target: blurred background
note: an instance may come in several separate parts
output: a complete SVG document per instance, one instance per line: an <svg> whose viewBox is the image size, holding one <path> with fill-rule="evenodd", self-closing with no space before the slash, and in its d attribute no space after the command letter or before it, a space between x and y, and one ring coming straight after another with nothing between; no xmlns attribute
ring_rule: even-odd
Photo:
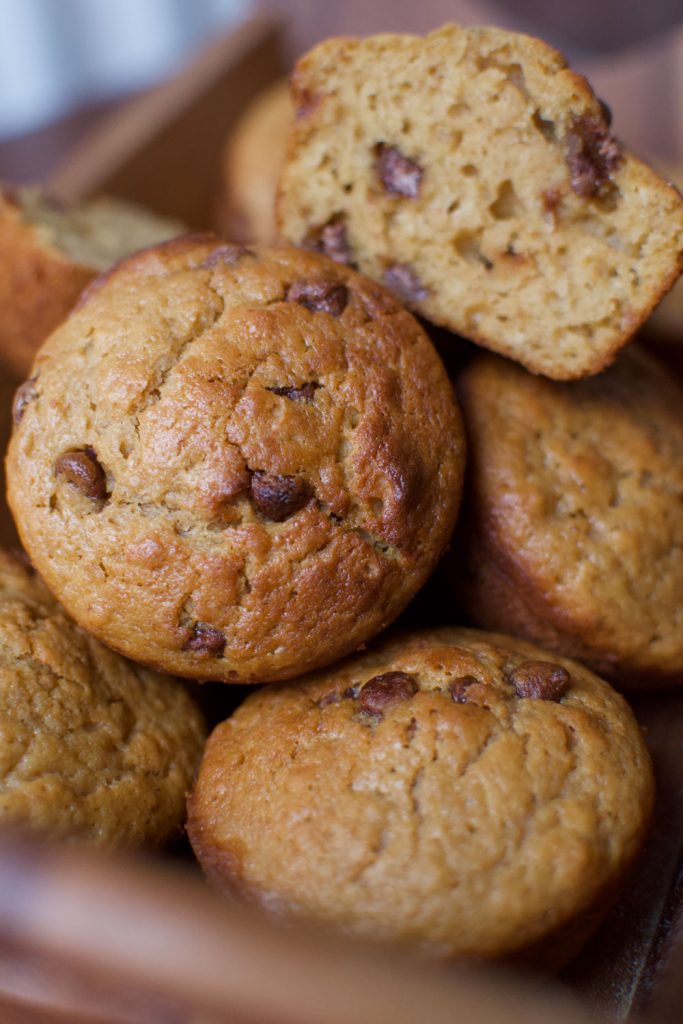
<svg viewBox="0 0 683 1024"><path fill-rule="evenodd" d="M0 0L0 176L18 181L42 178L103 114L116 109L126 95L137 93L173 75L193 58L206 43L231 30L251 16L265 13L281 18L286 41L284 59L287 63L318 38L337 33L361 33L382 30L424 31L451 19L467 23L493 23L537 33L564 51L578 68L591 76L602 95L615 109L617 131L634 148L667 165L683 157L683 0L576 0L562 4L536 0L363 0L270 0L75 0Z"/></svg>

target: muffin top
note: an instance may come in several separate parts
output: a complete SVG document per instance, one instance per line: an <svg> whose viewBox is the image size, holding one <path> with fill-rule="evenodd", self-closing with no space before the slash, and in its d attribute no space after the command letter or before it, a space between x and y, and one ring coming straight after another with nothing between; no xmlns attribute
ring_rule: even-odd
<svg viewBox="0 0 683 1024"><path fill-rule="evenodd" d="M78 627L55 602L40 579L16 559L0 551L0 822L38 830L55 837L75 837L101 844L160 842L179 832L183 819L185 795L202 751L205 729L201 714L180 683L138 667L109 650Z"/></svg>
<svg viewBox="0 0 683 1024"><path fill-rule="evenodd" d="M504 360L486 356L469 364L459 381L471 455L467 518L470 535L466 542L468 574L462 585L463 602L478 625L513 632L591 664L595 670L628 686L683 680L683 391L658 363L641 350L631 346L608 371L593 379L569 385L542 380Z"/></svg>
<svg viewBox="0 0 683 1024"><path fill-rule="evenodd" d="M631 861L646 828L652 804L652 769L638 726L623 698L584 667L512 638L465 629L446 628L390 638L330 670L317 672L294 685L270 687L253 694L210 738L190 802L188 828L195 851L210 879L258 901L273 911L327 920L357 934L420 944L448 955L494 956L535 945L605 898Z"/></svg>
<svg viewBox="0 0 683 1024"><path fill-rule="evenodd" d="M348 653L392 621L426 579L448 542L458 508L464 454L460 418L444 368L420 325L383 288L318 254L283 248L253 252L203 236L175 241L130 258L94 284L79 308L44 346L15 402L15 430L8 461L10 502L27 550L55 594L78 621L111 646L140 661L184 676L240 682L288 678Z"/></svg>

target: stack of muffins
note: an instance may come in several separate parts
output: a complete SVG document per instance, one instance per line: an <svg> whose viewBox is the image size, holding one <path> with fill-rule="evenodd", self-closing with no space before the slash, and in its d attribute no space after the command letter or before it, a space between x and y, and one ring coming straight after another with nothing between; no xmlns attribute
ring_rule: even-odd
<svg viewBox="0 0 683 1024"><path fill-rule="evenodd" d="M426 37L390 36L327 41L300 60L292 82L295 110L278 197L279 231L289 245L247 247L202 234L180 238L130 256L90 285L69 317L45 342L16 398L8 461L9 499L25 549L42 581L16 561L4 560L0 625L8 752L3 794L7 818L98 841L163 841L182 823L181 800L202 751L202 721L178 678L259 686L209 738L189 800L188 835L209 880L274 915L322 921L355 935L405 943L443 957L521 957L556 966L572 956L608 909L643 843L653 803L652 770L642 735L619 689L683 684L683 393L658 364L633 346L618 354L680 273L683 259L683 202L679 194L613 139L605 108L558 54L536 40L496 30L447 27ZM382 633L408 606L444 556L440 571L449 591L437 617L453 625ZM496 352L467 358L454 389L432 342L415 315Z"/></svg>

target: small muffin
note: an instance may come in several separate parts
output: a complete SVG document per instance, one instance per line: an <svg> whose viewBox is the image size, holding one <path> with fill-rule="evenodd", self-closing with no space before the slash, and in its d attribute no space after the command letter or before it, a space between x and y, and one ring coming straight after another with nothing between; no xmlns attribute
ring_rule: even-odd
<svg viewBox="0 0 683 1024"><path fill-rule="evenodd" d="M219 219L220 233L237 242L271 244L277 240L278 233L275 221L275 200L277 185L285 159L286 141L293 111L287 79L280 79L261 92L247 108L229 138L223 154L223 197Z"/></svg>
<svg viewBox="0 0 683 1024"><path fill-rule="evenodd" d="M331 923L356 936L410 943L447 957L498 957L526 951L556 964L572 955L607 909L644 836L653 803L653 771L637 724L622 697L583 667L505 636L448 628L389 639L365 654L287 686L270 687L254 694L211 735L189 804L188 832L200 863L212 882L279 915L301 916Z"/></svg>
<svg viewBox="0 0 683 1024"><path fill-rule="evenodd" d="M322 250L388 285L425 318L517 360L534 372L563 380L591 375L608 365L679 275L683 266L683 202L678 192L621 146L609 131L609 112L595 97L586 80L569 69L563 57L539 40L500 29L447 26L424 37L397 35L330 39L299 60L292 82L295 111L279 198L279 226L286 240Z"/></svg>
<svg viewBox="0 0 683 1024"><path fill-rule="evenodd" d="M58 838L71 837L104 845L161 843L178 833L184 818L184 800L202 751L205 727L199 712L179 682L141 669L105 648L71 621L50 595L40 579L16 559L0 551L0 824L30 828Z"/></svg>
<svg viewBox="0 0 683 1024"><path fill-rule="evenodd" d="M182 676L231 682L265 682L294 676L346 655L387 625L425 582L449 541L459 502L464 453L459 414L445 369L420 325L384 289L321 255L287 248L250 252L206 236L188 238L136 255L94 286L82 305L45 345L15 403L16 426L7 463L10 503L25 546L53 592L82 626L133 659Z"/></svg>
<svg viewBox="0 0 683 1024"><path fill-rule="evenodd" d="M52 201L36 188L3 191L0 187L0 360L20 377L25 377L37 349L56 326L63 321L85 287L100 272L136 250L165 240L184 232L182 224L121 200L100 198L76 207L65 207Z"/></svg>
<svg viewBox="0 0 683 1024"><path fill-rule="evenodd" d="M534 377L506 360L487 356L473 361L460 376L459 385L471 455L468 495L460 544L465 566L455 557L449 572L470 620L486 628L506 630L583 661L624 688L683 683L683 390L652 357L632 346L608 371L592 380L568 386Z"/></svg>

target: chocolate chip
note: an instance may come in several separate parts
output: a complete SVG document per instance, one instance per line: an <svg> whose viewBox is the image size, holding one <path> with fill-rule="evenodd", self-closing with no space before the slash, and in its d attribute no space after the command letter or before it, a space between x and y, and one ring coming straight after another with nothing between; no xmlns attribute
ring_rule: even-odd
<svg viewBox="0 0 683 1024"><path fill-rule="evenodd" d="M226 644L226 638L222 632L205 622L197 621L193 627L191 636L184 646L184 650L192 651L197 653L218 656L222 655Z"/></svg>
<svg viewBox="0 0 683 1024"><path fill-rule="evenodd" d="M299 477L294 476L270 474L262 471L252 473L250 486L252 501L259 512L271 521L282 522L302 508L309 500L312 495L312 490L308 482Z"/></svg>
<svg viewBox="0 0 683 1024"><path fill-rule="evenodd" d="M303 247L322 253L343 264L352 265L352 251L348 239L344 214L340 213L334 215L326 224L312 228L305 237L302 243Z"/></svg>
<svg viewBox="0 0 683 1024"><path fill-rule="evenodd" d="M396 704L410 699L418 691L419 687L413 676L399 671L394 671L375 676L365 683L360 692L358 699L361 710L369 714L381 716L387 708Z"/></svg>
<svg viewBox="0 0 683 1024"><path fill-rule="evenodd" d="M518 666L508 676L509 681L514 685L517 697L553 701L559 701L566 691L570 683L570 676L566 669L555 663L543 661L529 661Z"/></svg>
<svg viewBox="0 0 683 1024"><path fill-rule="evenodd" d="M22 419L28 405L37 398L37 390L35 386L37 378L31 378L23 383L17 390L14 397L12 409L12 415L14 424L18 424Z"/></svg>
<svg viewBox="0 0 683 1024"><path fill-rule="evenodd" d="M285 397L293 401L301 401L310 404L314 399L315 391L322 386L317 382L313 381L304 383L299 387L281 386L268 388L269 391L279 396Z"/></svg>
<svg viewBox="0 0 683 1024"><path fill-rule="evenodd" d="M205 268L212 268L218 265L233 265L242 257L246 255L254 255L249 249L241 245L227 243L213 250L204 260L201 265Z"/></svg>
<svg viewBox="0 0 683 1024"><path fill-rule="evenodd" d="M608 124L601 116L587 115L580 117L574 117L567 139L568 152L567 161L570 171L570 181L572 190L583 199L598 195L609 184L611 172L619 167L623 159L619 144L610 133Z"/></svg>
<svg viewBox="0 0 683 1024"><path fill-rule="evenodd" d="M287 301L298 303L313 312L324 312L338 318L345 309L349 299L349 290L343 283L322 279L299 280L292 284L287 291L286 296Z"/></svg>
<svg viewBox="0 0 683 1024"><path fill-rule="evenodd" d="M473 685L478 684L479 680L475 677L471 675L464 675L466 676L458 677L449 682L448 689L454 702L457 703L467 703L467 690Z"/></svg>
<svg viewBox="0 0 683 1024"><path fill-rule="evenodd" d="M418 163L404 155L399 148L379 143L375 148L377 159L376 166L378 175L385 189L388 193L416 199L419 195L423 171Z"/></svg>
<svg viewBox="0 0 683 1024"><path fill-rule="evenodd" d="M415 302L425 299L429 292L423 285L416 273L410 265L405 263L396 263L386 267L384 274L384 281L389 288L405 301L410 302Z"/></svg>
<svg viewBox="0 0 683 1024"><path fill-rule="evenodd" d="M83 495L94 501L104 501L107 496L105 473L92 446L86 446L84 449L64 452L55 461L54 469L56 474L78 489Z"/></svg>
<svg viewBox="0 0 683 1024"><path fill-rule="evenodd" d="M357 684L346 688L343 692L343 697L346 699L356 699L361 689L361 685Z"/></svg>

